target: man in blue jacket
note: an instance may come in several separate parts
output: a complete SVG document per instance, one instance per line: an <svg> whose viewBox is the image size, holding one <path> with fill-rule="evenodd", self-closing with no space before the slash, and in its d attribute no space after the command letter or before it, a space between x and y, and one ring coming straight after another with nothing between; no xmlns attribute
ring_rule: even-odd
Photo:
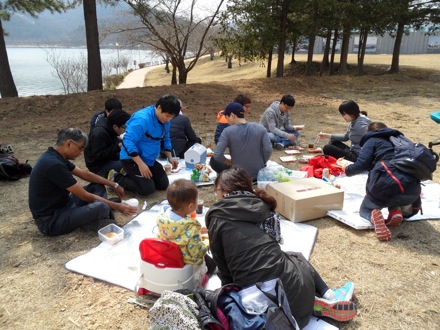
<svg viewBox="0 0 440 330"><path fill-rule="evenodd" d="M177 98L171 95L165 95L158 100L156 104L149 106L134 113L131 118L126 124L127 128L123 140L123 145L120 152L120 158L126 174L125 176L120 175L115 177L115 181L119 183L127 189L143 196L149 195L156 190L163 190L167 189L169 182L167 175L164 170L162 165L156 160L161 150L161 141L163 141L164 148L163 152L166 156L173 169L177 168L178 162L174 160L171 150L172 150L170 138L170 120L180 113L180 104Z"/></svg>

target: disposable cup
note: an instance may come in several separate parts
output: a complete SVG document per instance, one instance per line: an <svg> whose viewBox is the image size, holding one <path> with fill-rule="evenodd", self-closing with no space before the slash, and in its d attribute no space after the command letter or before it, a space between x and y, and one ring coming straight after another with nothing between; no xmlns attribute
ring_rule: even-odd
<svg viewBox="0 0 440 330"><path fill-rule="evenodd" d="M129 199L123 202L125 203L133 207L134 207L138 208L139 202L136 198L133 198Z"/></svg>
<svg viewBox="0 0 440 330"><path fill-rule="evenodd" d="M171 169L172 169L171 165L170 164L166 164L163 166L166 173L168 175L172 173Z"/></svg>
<svg viewBox="0 0 440 330"><path fill-rule="evenodd" d="M196 212L198 214L203 214L203 209L204 201L200 199L198 201Z"/></svg>

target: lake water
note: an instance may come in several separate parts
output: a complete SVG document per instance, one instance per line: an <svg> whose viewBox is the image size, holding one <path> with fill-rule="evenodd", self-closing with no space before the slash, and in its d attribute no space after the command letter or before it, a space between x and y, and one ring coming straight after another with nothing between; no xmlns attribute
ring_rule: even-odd
<svg viewBox="0 0 440 330"><path fill-rule="evenodd" d="M45 49L37 48L7 48L8 57L13 77L19 96L42 95L55 95L64 93L61 81L55 75L55 71L50 64L46 61L47 53ZM144 50L104 49L101 52L101 61L115 61L119 58L125 57L129 62L128 69L135 69L134 61L138 63L157 64L159 59L153 52ZM86 49L70 49L54 49L56 55L65 57L63 58L79 59L81 54L87 59L87 53ZM116 73L116 69L112 68L112 74Z"/></svg>

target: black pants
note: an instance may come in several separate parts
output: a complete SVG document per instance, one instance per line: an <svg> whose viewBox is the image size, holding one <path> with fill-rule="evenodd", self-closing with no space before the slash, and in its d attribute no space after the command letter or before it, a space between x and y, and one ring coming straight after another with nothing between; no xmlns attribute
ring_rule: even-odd
<svg viewBox="0 0 440 330"><path fill-rule="evenodd" d="M146 196L152 194L156 190L166 190L169 184L168 177L164 170L162 165L156 161L152 166L148 166L152 174L152 178L148 179L142 176L137 165L134 161L130 159L131 160L122 160L122 165L126 172L126 175L119 174L115 179L115 181L128 191L134 192L142 196Z"/></svg>
<svg viewBox="0 0 440 330"><path fill-rule="evenodd" d="M291 259L294 263L298 262L298 260L304 264L306 264L308 268L312 275L315 285L315 292L318 296L322 297L326 292L329 288L328 286L317 271L316 270L310 263L301 253L297 252L292 252L288 251L290 252L285 252L289 259Z"/></svg>
<svg viewBox="0 0 440 330"><path fill-rule="evenodd" d="M323 151L324 155L328 155L333 157L337 159L342 158L354 162L356 162L357 158L357 154L351 151L349 146L339 141L331 141L330 143L324 146Z"/></svg>

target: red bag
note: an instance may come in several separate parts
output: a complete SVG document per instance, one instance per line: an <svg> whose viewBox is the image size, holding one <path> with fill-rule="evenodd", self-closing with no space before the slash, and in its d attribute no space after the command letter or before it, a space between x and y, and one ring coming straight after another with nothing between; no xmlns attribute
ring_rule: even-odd
<svg viewBox="0 0 440 330"><path fill-rule="evenodd" d="M343 169L338 165L337 164L337 159L331 156L327 155L319 155L310 159L310 165L313 169L313 173L314 177L321 179L322 177L322 173L324 168L328 168L331 175L338 176L344 173Z"/></svg>

